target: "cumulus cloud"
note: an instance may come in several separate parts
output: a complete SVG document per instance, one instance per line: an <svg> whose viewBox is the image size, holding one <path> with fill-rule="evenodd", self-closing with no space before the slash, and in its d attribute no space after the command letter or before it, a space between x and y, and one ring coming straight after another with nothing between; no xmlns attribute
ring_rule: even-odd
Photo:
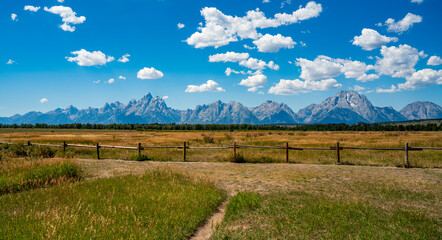
<svg viewBox="0 0 442 240"><path fill-rule="evenodd" d="M116 81L114 80L116 79L112 78L110 79L105 83L112 84Z"/></svg>
<svg viewBox="0 0 442 240"><path fill-rule="evenodd" d="M363 92L361 91L365 90L365 88L361 86L357 85L356 84L353 88L354 91L359 92Z"/></svg>
<svg viewBox="0 0 442 240"><path fill-rule="evenodd" d="M111 56L107 56L103 53L101 51L97 51L89 52L84 49L80 49L82 50L70 52L72 53L70 54L77 55L76 57L66 57L66 59L70 62L75 62L80 66L89 66L104 65L109 62L111 62L115 60L115 58Z"/></svg>
<svg viewBox="0 0 442 240"><path fill-rule="evenodd" d="M137 78L142 79L158 79L163 77L164 75L161 71L157 70L154 68L153 67L149 68L146 67L138 71L137 76Z"/></svg>
<svg viewBox="0 0 442 240"><path fill-rule="evenodd" d="M181 29L185 27L185 24L179 23L177 25L178 29Z"/></svg>
<svg viewBox="0 0 442 240"><path fill-rule="evenodd" d="M163 96L163 97L161 98L165 100L169 98L169 96Z"/></svg>
<svg viewBox="0 0 442 240"><path fill-rule="evenodd" d="M75 31L76 27L71 25L74 24L80 24L82 23L87 19L83 16L77 17L75 12L69 7L61 6L54 6L50 8L45 7L44 10L51 13L59 15L62 19L63 24L59 26L63 31L67 31L71 32Z"/></svg>
<svg viewBox="0 0 442 240"><path fill-rule="evenodd" d="M40 103L42 103L43 104L48 102L48 99L44 98L43 97L40 101Z"/></svg>
<svg viewBox="0 0 442 240"><path fill-rule="evenodd" d="M120 59L119 57L118 62L126 63L130 61L128 57L130 57L130 54L127 54L123 55Z"/></svg>
<svg viewBox="0 0 442 240"><path fill-rule="evenodd" d="M14 21L18 21L17 14L13 13L11 15L11 20Z"/></svg>
<svg viewBox="0 0 442 240"><path fill-rule="evenodd" d="M271 1L269 0L263 0L262 3L269 3Z"/></svg>
<svg viewBox="0 0 442 240"><path fill-rule="evenodd" d="M241 17L226 15L217 9L212 7L206 7L201 10L201 14L205 20L205 25L198 28L199 31L194 33L185 41L196 48L214 47L216 48L227 45L232 42L236 42L239 39L251 39L255 40L261 37L263 35L259 33L258 34L257 29L261 29L273 27L274 28L283 25L288 25L319 16L320 12L322 12L322 5L311 1L304 8L302 7L290 14L284 13L279 13L274 15L274 18L266 18L263 12L262 13L259 9L248 11L245 17Z"/></svg>
<svg viewBox="0 0 442 240"><path fill-rule="evenodd" d="M226 76L230 76L232 73L236 74L240 74L244 75L247 74L251 75L254 73L250 70L246 71L248 72L244 71L237 71L233 69L229 68L228 67L225 71Z"/></svg>
<svg viewBox="0 0 442 240"><path fill-rule="evenodd" d="M247 68L255 70L261 70L265 68L269 68L275 70L279 70L279 65L276 64L272 61L271 61L267 63L265 61L254 58L248 58L250 59L240 61L239 64L240 65Z"/></svg>
<svg viewBox="0 0 442 240"><path fill-rule="evenodd" d="M335 59L325 56L321 55L314 59L313 61L301 58L295 59L297 60L296 65L301 67L301 73L300 78L309 81L313 81L331 78L344 74L346 78L353 78L357 80L362 82L371 81L380 77L375 74L366 74L366 72L373 69L373 65L368 65L362 62L342 59Z"/></svg>
<svg viewBox="0 0 442 240"><path fill-rule="evenodd" d="M437 71L432 69L423 69L414 73L409 77L406 78L406 82L398 85L399 90L414 90L420 88L428 87L438 85L442 85L442 70Z"/></svg>
<svg viewBox="0 0 442 240"><path fill-rule="evenodd" d="M407 13L407 15L401 20L397 22L396 23L395 19L390 18L385 21L385 25L387 26L387 30L390 31L400 34L406 31L413 26L414 23L418 23L422 22L422 17L411 13Z"/></svg>
<svg viewBox="0 0 442 240"><path fill-rule="evenodd" d="M326 79L319 81L307 81L309 80L304 81L297 79L293 80L289 80L281 79L280 82L270 88L268 92L272 94L279 95L291 95L299 93L303 93L313 91L323 91L341 87L342 85L338 83L335 79Z"/></svg>
<svg viewBox="0 0 442 240"><path fill-rule="evenodd" d="M427 64L428 65L434 66L441 65L442 63L442 59L438 56L431 56L428 61Z"/></svg>
<svg viewBox="0 0 442 240"><path fill-rule="evenodd" d="M101 80L97 80L92 82L95 84L99 84L101 81Z"/></svg>
<svg viewBox="0 0 442 240"><path fill-rule="evenodd" d="M42 7L37 7L29 5L26 5L24 8L24 10L29 11L36 12Z"/></svg>
<svg viewBox="0 0 442 240"><path fill-rule="evenodd" d="M263 88L267 83L267 78L266 76L262 74L258 74L258 75L249 76L247 79L243 79L240 83L239 85L245 86L249 87L248 91L253 92L257 91L259 88Z"/></svg>
<svg viewBox="0 0 442 240"><path fill-rule="evenodd" d="M11 64L15 64L16 62L13 60L11 59L10 58L6 64L11 65Z"/></svg>
<svg viewBox="0 0 442 240"><path fill-rule="evenodd" d="M423 0L411 0L412 3L418 3L419 4L423 2Z"/></svg>
<svg viewBox="0 0 442 240"><path fill-rule="evenodd" d="M380 34L376 31L372 29L364 28L362 31L362 35L360 36L355 36L352 42L354 46L355 45L362 47L362 49L369 51L380 47L390 42L397 42L398 38L394 37L390 37L384 36Z"/></svg>
<svg viewBox="0 0 442 240"><path fill-rule="evenodd" d="M119 79L122 80L126 80L126 77L122 76L119 76Z"/></svg>
<svg viewBox="0 0 442 240"><path fill-rule="evenodd" d="M399 91L396 86L392 85L390 85L392 86L388 89L377 88L376 91L376 93L394 93Z"/></svg>
<svg viewBox="0 0 442 240"><path fill-rule="evenodd" d="M219 84L212 80L208 80L207 82L203 84L198 86L196 85L188 85L186 90L184 91L187 92L191 93L200 92L225 92L225 91L221 86L220 88Z"/></svg>
<svg viewBox="0 0 442 240"><path fill-rule="evenodd" d="M296 44L291 37L285 37L280 34L274 35L267 34L256 40L252 42L257 46L259 52L278 52L281 48L285 48L289 49L293 48L295 44Z"/></svg>
<svg viewBox="0 0 442 240"><path fill-rule="evenodd" d="M419 52L417 49L405 44L398 47L393 46L391 47L382 46L381 51L382 58L378 58L374 68L380 75L386 75L391 76L396 78L409 76L415 72L415 66L421 57L426 57L423 51Z"/></svg>
<svg viewBox="0 0 442 240"><path fill-rule="evenodd" d="M247 53L225 52L227 53L225 53L217 54L209 56L209 62L238 62L242 60L245 60L249 58L249 54Z"/></svg>

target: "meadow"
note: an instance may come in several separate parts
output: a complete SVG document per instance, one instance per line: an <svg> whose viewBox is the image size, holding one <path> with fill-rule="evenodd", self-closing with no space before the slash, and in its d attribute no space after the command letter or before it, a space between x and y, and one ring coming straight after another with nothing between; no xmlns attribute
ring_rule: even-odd
<svg viewBox="0 0 442 240"><path fill-rule="evenodd" d="M174 131L154 132L132 131L112 131L76 130L0 129L0 141L4 141L24 144L28 141L39 143L60 144L64 143L94 145L98 142L103 145L111 145L136 147L140 143L144 146L182 146L185 140L190 147L210 147L231 145L235 142L240 145L283 146L288 143L290 147L325 147L336 146L336 142L340 141L340 146L353 147L403 148L406 141L413 147L442 147L442 132L336 132L260 131L237 131L233 132L211 131ZM341 155L342 164L355 165L394 166L404 166L404 151L342 150ZM285 151L281 149L239 149L238 153L243 156L246 162L255 163L280 163L285 162ZM321 164L336 164L336 151L316 151L308 150L298 151L292 150L289 154L290 161L296 163ZM232 150L215 150L187 150L186 160L200 162L204 161L225 162L232 159ZM412 167L442 167L442 151L410 151L410 163ZM182 150L178 149L145 149L142 153L152 160L159 161L183 161ZM132 160L138 152L131 150L122 150L102 149L100 158ZM90 149L68 148L65 156L59 150L56 155L60 157L82 158L91 159L96 158L96 149Z"/></svg>
<svg viewBox="0 0 442 240"><path fill-rule="evenodd" d="M341 150L343 164L336 164L336 151L290 151L290 163L285 163L284 149L237 149L238 153L244 157L246 163L231 163L232 150L188 150L188 162L182 162L182 149L150 149L141 151L153 161L134 161L138 151L101 149L101 160L96 159L96 149L80 149L68 147L66 155L58 148L18 145L0 145L0 206L0 235L7 239L28 238L36 239L87 238L202 239L438 239L442 232L441 178L441 151L422 151L409 153L413 168L402 168L404 152ZM33 142L58 144L62 142L91 145L102 144L134 147L138 144L153 146L181 146L185 140L191 146L226 146L230 144L278 146L289 142L290 146L313 147L329 147L339 141L341 146L380 147L402 147L406 141L412 146L441 147L442 135L438 132L297 132L271 131L231 132L216 131L166 132L63 130L4 130L0 130L0 141L20 143ZM221 215L216 222L208 218L219 209Z"/></svg>

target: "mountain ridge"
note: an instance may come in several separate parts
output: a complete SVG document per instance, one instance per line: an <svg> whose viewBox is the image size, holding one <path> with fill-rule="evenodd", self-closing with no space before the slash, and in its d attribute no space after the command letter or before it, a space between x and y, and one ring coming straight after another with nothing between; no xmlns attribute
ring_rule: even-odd
<svg viewBox="0 0 442 240"><path fill-rule="evenodd" d="M152 123L203 124L294 124L303 123L307 124L320 123L343 123L352 124L360 122L372 123L379 122L401 121L434 118L442 118L442 106L429 102L414 102L406 106L399 112L391 107L377 107L372 104L367 97L356 92L350 91L340 91L334 96L327 98L319 104L312 104L300 110L296 113L286 104L268 100L256 107L247 107L240 103L233 101L226 103L219 100L210 104L197 105L194 109L178 110L168 107L163 98L154 97L149 93L138 100L132 99L126 105L120 102L106 103L102 108L91 108L79 109L71 105L64 109L59 108L45 113L33 111L22 115L17 114L10 117L0 118L0 123L7 124L32 124L39 123L54 124L77 123L105 124L120 123Z"/></svg>

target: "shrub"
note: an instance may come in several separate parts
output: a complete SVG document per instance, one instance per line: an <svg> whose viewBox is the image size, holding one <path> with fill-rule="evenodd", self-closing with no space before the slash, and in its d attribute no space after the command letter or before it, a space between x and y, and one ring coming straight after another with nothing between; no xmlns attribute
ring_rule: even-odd
<svg viewBox="0 0 442 240"><path fill-rule="evenodd" d="M138 155L139 154L132 156L132 160L137 161L145 161L152 160L146 155L144 154Z"/></svg>
<svg viewBox="0 0 442 240"><path fill-rule="evenodd" d="M214 143L215 141L214 137L209 136L205 135L203 137L203 142L206 143Z"/></svg>
<svg viewBox="0 0 442 240"><path fill-rule="evenodd" d="M56 152L57 151L47 146L35 146L32 148L32 152L31 155L38 157L48 158L52 158L55 156Z"/></svg>
<svg viewBox="0 0 442 240"><path fill-rule="evenodd" d="M229 159L230 162L239 163L245 163L246 161L243 155L237 153L236 155L236 159L235 160L235 156L232 154Z"/></svg>
<svg viewBox="0 0 442 240"><path fill-rule="evenodd" d="M10 154L15 157L24 157L28 156L28 149L25 145L21 144L12 144L14 145L10 145L7 149Z"/></svg>

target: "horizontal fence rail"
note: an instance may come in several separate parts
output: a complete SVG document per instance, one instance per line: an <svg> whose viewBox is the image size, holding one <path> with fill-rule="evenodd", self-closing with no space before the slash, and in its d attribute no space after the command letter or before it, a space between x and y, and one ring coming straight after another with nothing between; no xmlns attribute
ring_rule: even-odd
<svg viewBox="0 0 442 240"><path fill-rule="evenodd" d="M408 151L438 150L442 150L442 147L410 147L407 142L403 148L386 148L364 147L350 147L340 146L338 141L335 146L325 147L290 147L288 143L283 146L269 146L247 145L237 145L235 141L232 145L213 147L192 147L188 146L187 142L184 142L182 146L143 146L139 142L137 147L121 146L101 145L98 143L95 145L69 144L65 142L58 144L31 143L29 140L26 145L31 146L38 146L59 147L63 148L64 154L67 147L88 148L93 149L97 149L97 158L100 159L100 149L103 148L114 149L137 150L139 155L141 155L141 150L150 149L183 149L183 160L186 161L186 150L208 150L233 149L233 157L236 162L237 155L237 149L245 149L249 148L262 149L274 149L285 150L286 162L289 162L289 150L309 150L326 151L331 150L336 151L337 158L337 162L340 163L340 151L345 150L358 150L393 151L405 151L405 167L410 167L408 155ZM0 144L16 144L18 143L6 142L0 141Z"/></svg>

